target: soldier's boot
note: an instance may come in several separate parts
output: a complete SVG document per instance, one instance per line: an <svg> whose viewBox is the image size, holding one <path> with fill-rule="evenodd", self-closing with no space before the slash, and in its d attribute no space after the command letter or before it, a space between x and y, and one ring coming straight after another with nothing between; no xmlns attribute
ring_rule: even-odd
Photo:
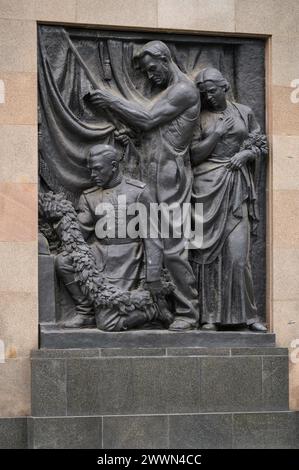
<svg viewBox="0 0 299 470"><path fill-rule="evenodd" d="M156 317L163 325L165 328L169 328L169 327L172 323L174 319L174 316L169 309L167 302L164 296L158 296L156 299L156 303L155 305L157 314Z"/></svg>
<svg viewBox="0 0 299 470"><path fill-rule="evenodd" d="M122 330L129 330L143 325L153 318L149 318L149 314L144 311L135 309L137 310L132 311L123 321L122 324ZM154 311L150 317L154 316Z"/></svg>
<svg viewBox="0 0 299 470"><path fill-rule="evenodd" d="M64 283L66 288L70 294L75 304L76 309L76 313L74 317L62 323L63 328L90 328L96 326L95 318L92 304L89 300L83 293L78 282L74 280L68 283Z"/></svg>
<svg viewBox="0 0 299 470"><path fill-rule="evenodd" d="M140 310L135 310L128 315L123 321L122 325L122 329L127 330L134 328L136 328L154 320L159 320L167 329L173 320L173 316L169 310L167 303L165 299L160 297L155 303L150 306L147 306L146 311Z"/></svg>

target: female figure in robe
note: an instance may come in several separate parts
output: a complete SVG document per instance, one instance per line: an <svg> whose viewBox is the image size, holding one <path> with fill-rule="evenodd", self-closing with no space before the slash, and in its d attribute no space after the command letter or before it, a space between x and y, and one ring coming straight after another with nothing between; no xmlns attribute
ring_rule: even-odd
<svg viewBox="0 0 299 470"><path fill-rule="evenodd" d="M198 132L194 137L191 149L191 159L194 174L193 195L193 203L203 203L203 241L201 247L190 251L192 264L197 279L202 329L214 330L221 325L246 325L254 331L267 332L266 328L259 320L255 301L250 260L250 232L255 229L258 219L256 195L251 167L253 162L267 153L266 137L262 133L251 109L238 103L230 102L225 97L230 85L220 72L213 68L206 68L197 75L196 82L201 92L203 104Z"/></svg>

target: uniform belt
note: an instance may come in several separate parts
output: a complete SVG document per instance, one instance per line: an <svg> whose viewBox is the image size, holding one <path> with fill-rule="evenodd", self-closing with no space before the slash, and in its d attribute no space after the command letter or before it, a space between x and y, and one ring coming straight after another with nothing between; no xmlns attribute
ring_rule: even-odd
<svg viewBox="0 0 299 470"><path fill-rule="evenodd" d="M101 244L108 245L119 245L124 244L141 243L141 239L139 238L132 239L130 238L101 238L103 239L98 238L97 239Z"/></svg>

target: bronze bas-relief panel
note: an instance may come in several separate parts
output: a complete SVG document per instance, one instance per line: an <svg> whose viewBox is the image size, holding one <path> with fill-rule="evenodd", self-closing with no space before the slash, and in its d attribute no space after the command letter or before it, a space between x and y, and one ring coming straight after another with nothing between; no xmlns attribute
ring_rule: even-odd
<svg viewBox="0 0 299 470"><path fill-rule="evenodd" d="M133 328L166 328L174 331L244 327L263 332L265 317L265 258L267 145L265 137L265 43L262 39L212 37L78 29L55 26L39 26L39 133L40 191L41 271L47 256L52 257L56 280L53 288L53 274L47 295L56 294L54 314L43 316L41 307L41 323L57 323L65 328L94 327L107 331L122 331ZM186 251L184 237L150 237L148 233L135 239L126 231L101 239L95 228L102 218L98 205L109 204L119 224L122 216L117 205L118 198L126 197L125 215L129 215L129 204L142 203L146 208L153 204L203 204L203 242L200 248ZM136 224L143 225L145 220L137 217Z"/></svg>

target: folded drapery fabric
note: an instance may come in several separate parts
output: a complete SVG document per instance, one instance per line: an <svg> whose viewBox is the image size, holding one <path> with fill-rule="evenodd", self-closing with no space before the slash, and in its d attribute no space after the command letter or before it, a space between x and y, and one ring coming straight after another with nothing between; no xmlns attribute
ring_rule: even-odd
<svg viewBox="0 0 299 470"><path fill-rule="evenodd" d="M39 148L41 161L40 168L41 176L49 187L56 192L64 191L72 199L76 199L80 193L90 185L90 177L86 165L86 157L89 146L99 142L106 143L114 127L108 122L100 121L88 122L88 116L84 115L84 103L82 94L87 92L89 85L74 57L63 42L65 38L61 36L56 38L57 54L55 58L56 63L51 63L51 54L47 54L47 50L44 43L42 31L40 31L39 68L39 77L40 135Z"/></svg>
<svg viewBox="0 0 299 470"><path fill-rule="evenodd" d="M96 111L90 108L83 98L93 87L84 70L76 58L74 52L70 46L70 42L81 56L90 72L98 83L99 88L105 88L116 95L141 102L150 106L150 99L153 95L153 91L141 72L134 67L133 58L135 49L142 45L137 42L100 36L97 32L91 32L85 37L77 34L75 30L56 27L56 34L53 36L53 27L43 26L38 27L39 35L39 145L41 185L56 192L63 192L67 198L76 203L81 192L90 186L90 176L86 164L86 157L91 146L97 143L110 143L114 140L115 120L110 118L108 113ZM192 47L181 46L177 47L173 44L169 44L173 55L181 69L191 75L209 58L213 65L222 68L223 60L223 47L218 45L210 52L206 47L197 45ZM125 150L124 160L125 172L130 176L148 181L148 164L146 156L146 145L135 146L131 138L129 145Z"/></svg>

